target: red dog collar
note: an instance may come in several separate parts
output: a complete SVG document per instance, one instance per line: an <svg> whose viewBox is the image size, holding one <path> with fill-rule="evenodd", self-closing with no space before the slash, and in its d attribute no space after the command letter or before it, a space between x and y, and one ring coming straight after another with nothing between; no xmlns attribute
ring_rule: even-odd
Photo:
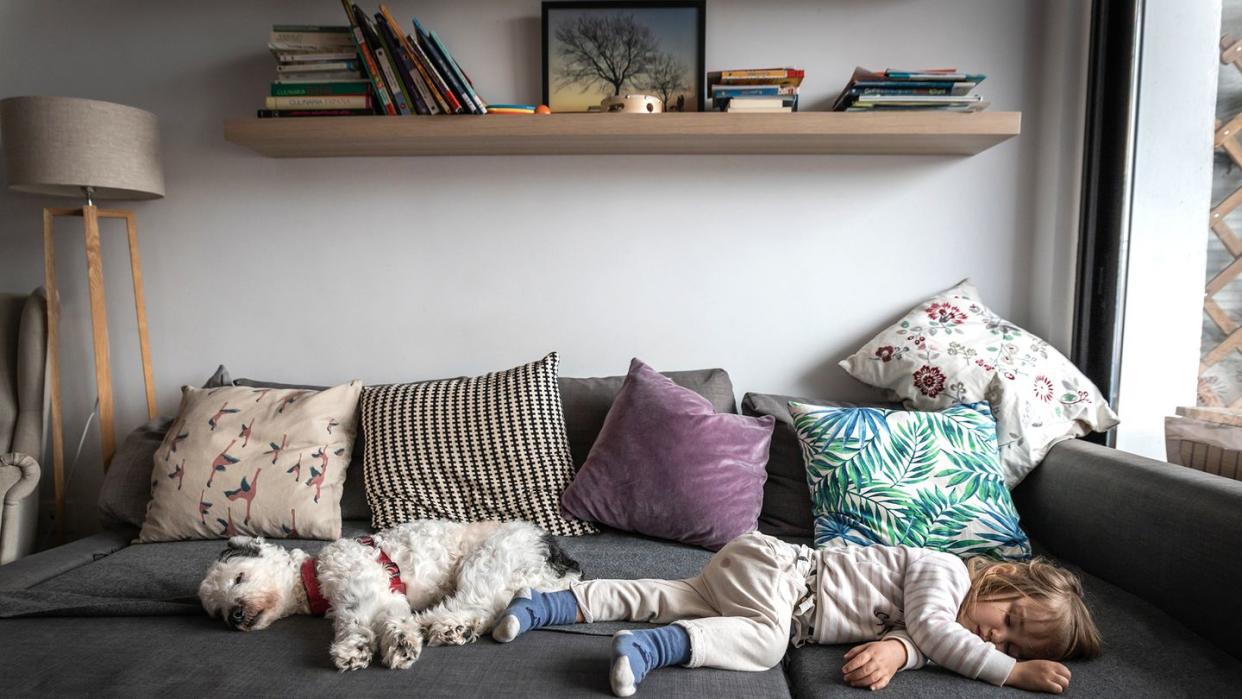
<svg viewBox="0 0 1242 699"><path fill-rule="evenodd" d="M304 560L301 567L301 577L306 590L311 614L319 616L325 615L330 608L330 604L322 594L317 578L316 559L312 557ZM389 576L389 585L392 592L405 597L406 587L401 578L400 569L382 549L380 549L371 536L362 536L354 540L361 544L373 548L377 551L377 560Z"/></svg>

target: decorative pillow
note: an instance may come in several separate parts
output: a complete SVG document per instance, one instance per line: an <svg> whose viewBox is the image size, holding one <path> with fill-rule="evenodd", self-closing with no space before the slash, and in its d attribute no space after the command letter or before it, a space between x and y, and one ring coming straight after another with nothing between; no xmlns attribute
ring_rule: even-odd
<svg viewBox="0 0 1242 699"><path fill-rule="evenodd" d="M259 389L236 387L201 389L184 386L180 411L154 458L151 499L139 538L143 542L230 537L239 534L311 539L337 539L340 535L341 523L339 502L354 438L361 383L356 381L322 391Z"/></svg>
<svg viewBox="0 0 1242 699"><path fill-rule="evenodd" d="M1046 342L994 314L981 300L975 287L967 280L912 309L901 321L877 335L860 350L839 364L850 374L867 384L892 391L910 407L934 411L957 403L991 401L999 423L1001 458L1007 488L1015 487L1056 443L1094 431L1106 431L1118 424L1118 418L1095 386L1067 359Z"/></svg>
<svg viewBox="0 0 1242 699"><path fill-rule="evenodd" d="M446 519L455 521L528 520L559 536L596 533L595 526L561 516L558 501L574 475L557 383L558 355L552 352L541 360L515 368L478 377L367 387L362 395L362 423L365 436L364 475L374 528L380 529L416 519Z"/></svg>
<svg viewBox="0 0 1242 699"><path fill-rule="evenodd" d="M965 557L980 555L1009 559L1028 559L1032 551L1002 476L998 460L996 426L987 403L957 405L938 412L918 412L892 409L823 407L796 403L789 405L803 449L814 514L816 545L849 544L865 545L878 544L929 548Z"/></svg>
<svg viewBox="0 0 1242 699"><path fill-rule="evenodd" d="M565 514L625 530L702 546L715 550L741 534L755 530L762 504L765 469L774 422L772 417L757 418L731 414L718 414L706 398L677 384L635 358L586 462L560 501Z"/></svg>

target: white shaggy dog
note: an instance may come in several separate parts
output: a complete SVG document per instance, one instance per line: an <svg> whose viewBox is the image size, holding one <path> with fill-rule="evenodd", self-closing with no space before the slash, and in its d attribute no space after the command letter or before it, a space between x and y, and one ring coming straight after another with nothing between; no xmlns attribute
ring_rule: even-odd
<svg viewBox="0 0 1242 699"><path fill-rule="evenodd" d="M329 652L336 667L343 671L367 667L377 649L388 668L406 669L417 660L425 640L430 645L463 645L490 631L500 613L521 588L564 589L581 577L580 567L559 548L552 536L533 524L522 522L485 522L468 524L432 520L409 522L360 539L340 539L325 546L316 559L298 549L288 550L256 538L234 536L199 586L199 597L207 613L239 631L259 630L284 617L296 614L325 613L334 618L335 636Z"/></svg>

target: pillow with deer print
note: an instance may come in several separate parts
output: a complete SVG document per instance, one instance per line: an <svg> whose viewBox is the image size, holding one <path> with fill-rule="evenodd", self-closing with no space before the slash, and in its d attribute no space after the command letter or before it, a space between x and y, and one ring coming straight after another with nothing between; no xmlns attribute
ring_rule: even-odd
<svg viewBox="0 0 1242 699"><path fill-rule="evenodd" d="M271 537L332 540L341 536L340 500L355 437L361 382L355 381L319 391L228 386L206 390L185 385L179 413L154 457L151 497L139 538L143 542L223 538L240 534Z"/></svg>

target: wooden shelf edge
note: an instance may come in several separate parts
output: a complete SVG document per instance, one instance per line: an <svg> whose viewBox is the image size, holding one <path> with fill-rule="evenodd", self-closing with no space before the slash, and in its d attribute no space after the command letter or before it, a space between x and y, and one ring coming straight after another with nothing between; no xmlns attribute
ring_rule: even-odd
<svg viewBox="0 0 1242 699"><path fill-rule="evenodd" d="M476 155L735 154L862 154L973 155L1021 134L1021 112L984 112L970 114L935 112L872 113L811 112L767 114L677 113L654 115L580 114L405 117L328 117L226 120L225 139L269 157L378 157Z"/></svg>

